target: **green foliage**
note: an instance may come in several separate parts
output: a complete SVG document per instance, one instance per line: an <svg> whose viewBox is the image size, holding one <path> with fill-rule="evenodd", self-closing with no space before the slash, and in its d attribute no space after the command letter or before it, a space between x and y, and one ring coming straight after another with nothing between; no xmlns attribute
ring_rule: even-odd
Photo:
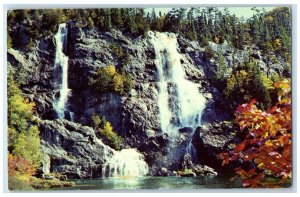
<svg viewBox="0 0 300 197"><path fill-rule="evenodd" d="M191 169L184 169L183 173L186 174L192 174L193 172L193 170Z"/></svg>
<svg viewBox="0 0 300 197"><path fill-rule="evenodd" d="M105 117L101 117L104 119L102 121L99 116L95 114L92 116L93 126L94 128L98 128L104 125L101 125L101 123L105 122Z"/></svg>
<svg viewBox="0 0 300 197"><path fill-rule="evenodd" d="M64 17L63 12L61 9L50 9L48 10L43 10L42 15L42 28L49 34L55 34L56 31L57 33L58 26L63 20Z"/></svg>
<svg viewBox="0 0 300 197"><path fill-rule="evenodd" d="M24 35L32 38L33 42L38 38L40 34L47 35L53 35L57 30L58 24L69 20L82 21L87 21L88 27L96 27L101 31L110 31L113 27L134 36L144 35L148 30L173 32L178 33L192 40L198 40L202 46L206 46L208 41L213 41L217 43L221 43L226 40L237 48L242 49L245 44L249 45L253 44L257 45L266 50L275 51L288 60L291 55L291 39L290 8L286 7L280 7L268 12L264 12L260 10L252 17L246 21L242 18L238 18L234 15L231 15L226 7L223 11L216 7L208 7L204 8L198 7L192 7L190 8L174 8L164 15L156 13L154 9L147 14L143 8L111 8L89 9L68 9L64 10L60 9L36 10L12 10L8 16L8 26L13 28L17 24L21 24L25 26L22 31L9 32L12 38L14 48L23 47L29 44L28 49L31 44L29 38L26 44L19 41L24 41Z"/></svg>
<svg viewBox="0 0 300 197"><path fill-rule="evenodd" d="M225 59L221 52L219 50L218 53L218 61L219 65L216 71L215 70L216 74L215 72L216 76L216 79L221 83L225 82L226 78L225 74L226 74L227 67L226 66Z"/></svg>
<svg viewBox="0 0 300 197"><path fill-rule="evenodd" d="M18 49L30 50L34 46L34 42L42 35L44 36L53 35L57 30L59 24L67 20L62 9L45 9L43 10L11 10L8 15L8 37L11 41L10 47ZM20 28L14 28L18 26Z"/></svg>
<svg viewBox="0 0 300 197"><path fill-rule="evenodd" d="M115 53L118 58L125 58L125 56L126 56L124 51L123 51L122 47L118 46L116 43L112 43L110 46L110 49Z"/></svg>
<svg viewBox="0 0 300 197"><path fill-rule="evenodd" d="M208 61L209 60L213 58L215 54L211 47L210 46L206 46L204 52L204 59Z"/></svg>
<svg viewBox="0 0 300 197"><path fill-rule="evenodd" d="M121 68L121 73L123 84L123 86L121 90L123 91L119 92L122 94L120 95L125 94L131 90L134 86L134 82L135 83L133 79L131 77L125 70L124 68Z"/></svg>
<svg viewBox="0 0 300 197"><path fill-rule="evenodd" d="M8 149L10 154L13 154L9 158L12 164L19 158L21 158L20 162L21 161L26 161L22 163L26 164L28 161L28 168L34 172L41 162L42 158L42 153L40 147L40 143L39 132L38 128L35 124L33 116L33 111L34 103L30 102L22 96L22 93L18 85L15 81L11 70L8 75L8 133ZM15 171L19 171L18 173L25 174L19 170L24 168L14 168L15 165L11 165L12 169L8 170ZM27 171L30 174L24 175L27 176L33 175Z"/></svg>
<svg viewBox="0 0 300 197"><path fill-rule="evenodd" d="M17 137L15 141L15 144L13 152L14 155L26 158L29 162L29 164L33 166L38 167L42 160L42 153L39 148L40 146L39 130L37 126L35 124L34 126L30 126L28 130L25 132L21 132Z"/></svg>
<svg viewBox="0 0 300 197"><path fill-rule="evenodd" d="M53 175L51 172L49 175L54 177L56 178L48 180L46 179L41 179L33 177L31 178L30 183L33 188L38 190L42 189L57 188L68 187L75 186L75 183L70 181L61 181L59 178L59 176Z"/></svg>
<svg viewBox="0 0 300 197"><path fill-rule="evenodd" d="M90 83L89 84L93 87L95 91L101 94L105 93L114 92L123 95L130 91L132 88L134 84L134 82L128 74L123 70L119 73L114 66L111 65L104 68L99 69L94 77L90 79Z"/></svg>
<svg viewBox="0 0 300 197"><path fill-rule="evenodd" d="M100 118L98 115L94 114L92 117L94 128L98 130L100 135L105 141L107 144L117 150L119 150L121 149L122 137L115 133L115 131L113 131L113 128L110 123L105 118L105 117Z"/></svg>
<svg viewBox="0 0 300 197"><path fill-rule="evenodd" d="M7 49L12 48L12 42L11 37L8 33L7 35Z"/></svg>
<svg viewBox="0 0 300 197"><path fill-rule="evenodd" d="M281 78L278 73L274 72L270 74L269 73L269 78L272 82L276 82L281 80Z"/></svg>
<svg viewBox="0 0 300 197"><path fill-rule="evenodd" d="M255 61L251 61L239 67L234 70L230 77L227 78L226 88L223 92L226 98L235 100L237 105L245 102L249 102L251 99L256 98L260 103L260 107L263 109L267 109L272 106L272 102L271 95L273 91L273 81L260 71L259 67Z"/></svg>
<svg viewBox="0 0 300 197"><path fill-rule="evenodd" d="M94 27L94 22L92 18L90 17L89 17L87 22L88 24L89 29L90 28Z"/></svg>
<svg viewBox="0 0 300 197"><path fill-rule="evenodd" d="M122 28L124 25L123 19L122 16L122 9L114 8L112 8L111 11L111 15L113 16L111 20L112 20L112 24L116 27L118 28Z"/></svg>
<svg viewBox="0 0 300 197"><path fill-rule="evenodd" d="M28 100L24 99L19 88L18 84L14 81L11 71L8 75L8 118L9 132L14 133L26 130L28 126L28 123L33 120L33 115L32 108L34 107L34 103L29 102ZM8 144L12 143L10 140Z"/></svg>
<svg viewBox="0 0 300 197"><path fill-rule="evenodd" d="M17 176L9 176L8 179L8 189L12 191L32 191L34 190L30 184L29 181L25 180L24 180L21 178Z"/></svg>

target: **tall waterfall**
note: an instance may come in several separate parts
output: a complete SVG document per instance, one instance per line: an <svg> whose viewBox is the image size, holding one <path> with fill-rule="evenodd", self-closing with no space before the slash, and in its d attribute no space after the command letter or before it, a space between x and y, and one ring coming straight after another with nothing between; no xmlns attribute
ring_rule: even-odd
<svg viewBox="0 0 300 197"><path fill-rule="evenodd" d="M64 118L65 114L65 110L68 97L70 91L68 88L68 58L64 53L64 49L66 48L67 34L68 32L65 23L59 25L59 27L58 31L55 36L56 44L55 64L55 68L59 66L62 70L61 75L61 81L59 98L55 101L54 106L54 108L58 116L58 118Z"/></svg>
<svg viewBox="0 0 300 197"><path fill-rule="evenodd" d="M146 162L144 160L144 156L141 154L135 149L123 149L119 151L116 151L105 145L99 139L99 143L103 145L106 147L103 155L107 161L104 165L102 169L102 176L105 177L138 177L145 176L148 172L148 166ZM112 156L108 156L108 152L113 152Z"/></svg>
<svg viewBox="0 0 300 197"><path fill-rule="evenodd" d="M201 116L204 109L206 100L201 93L199 93L198 85L188 80L187 79L180 60L185 58L178 51L178 45L176 35L172 33L165 33L153 32L149 32L150 41L154 47L156 56L155 63L158 70L159 80L158 85L159 83L158 105L160 114L159 113L161 128L163 131L171 135L176 135L179 127L195 127L201 124ZM175 102L176 109L170 107L171 103L171 100ZM171 88L173 85L175 89L175 93L171 94ZM174 122L174 118L179 120Z"/></svg>

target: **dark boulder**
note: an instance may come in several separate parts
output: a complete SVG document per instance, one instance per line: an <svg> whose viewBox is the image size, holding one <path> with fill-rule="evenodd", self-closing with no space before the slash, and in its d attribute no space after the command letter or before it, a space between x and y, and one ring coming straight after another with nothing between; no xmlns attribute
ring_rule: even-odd
<svg viewBox="0 0 300 197"><path fill-rule="evenodd" d="M219 123L207 124L197 128L193 135L192 142L193 145L196 149L196 154L197 158L202 165L207 165L213 168L218 171L222 171L222 161L219 155L222 151L223 152L229 151L234 143L238 143L240 140L239 127L233 123L225 121Z"/></svg>

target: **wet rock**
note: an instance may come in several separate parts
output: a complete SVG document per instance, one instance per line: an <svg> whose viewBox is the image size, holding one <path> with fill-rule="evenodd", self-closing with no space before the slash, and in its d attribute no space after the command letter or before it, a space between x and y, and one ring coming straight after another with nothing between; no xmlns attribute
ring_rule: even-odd
<svg viewBox="0 0 300 197"><path fill-rule="evenodd" d="M181 133L192 133L193 132L193 128L189 127L183 127L185 128L180 128L179 131Z"/></svg>
<svg viewBox="0 0 300 197"><path fill-rule="evenodd" d="M212 167L218 171L220 171L222 167L222 161L218 155L222 152L231 150L230 144L240 142L239 127L231 122L223 121L225 122L210 124L206 124L199 127L195 131L192 139L192 143L197 150L197 156L199 160L202 165L207 165Z"/></svg>
<svg viewBox="0 0 300 197"><path fill-rule="evenodd" d="M167 176L168 174L168 170L166 168L162 167L161 170L162 177L163 176Z"/></svg>

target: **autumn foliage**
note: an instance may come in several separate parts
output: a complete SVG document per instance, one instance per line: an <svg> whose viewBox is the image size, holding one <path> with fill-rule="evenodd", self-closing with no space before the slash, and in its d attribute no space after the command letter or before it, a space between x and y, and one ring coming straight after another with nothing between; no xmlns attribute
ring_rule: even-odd
<svg viewBox="0 0 300 197"><path fill-rule="evenodd" d="M17 156L10 154L8 156L8 172L9 176L21 176L23 175L27 176L34 175L36 168L30 164L30 163L26 158Z"/></svg>
<svg viewBox="0 0 300 197"><path fill-rule="evenodd" d="M263 111L257 108L255 98L250 103L239 106L236 111L236 121L240 127L240 132L244 133L245 137L241 143L236 146L233 150L227 153L222 153L223 165L229 164L231 162L236 162L240 163L240 167L236 168L235 171L243 180L243 187L278 187L282 183L288 182L292 176L292 154L291 111L291 97L290 80L285 80L275 83L274 86L278 93L278 103L266 111ZM275 177L280 178L280 181L275 184L266 181L265 177Z"/></svg>

